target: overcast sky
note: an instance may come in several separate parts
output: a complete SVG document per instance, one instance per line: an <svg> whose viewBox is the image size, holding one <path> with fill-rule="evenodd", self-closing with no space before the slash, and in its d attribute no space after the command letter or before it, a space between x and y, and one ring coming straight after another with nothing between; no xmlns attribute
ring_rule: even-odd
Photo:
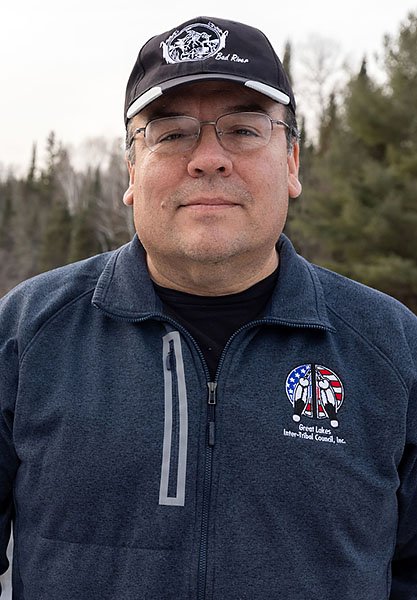
<svg viewBox="0 0 417 600"><path fill-rule="evenodd" d="M371 58L375 52L381 52L384 33L395 34L410 10L417 10L417 0L351 0L342 4L331 0L301 0L277 4L264 0L252 2L231 0L202 3L180 0L176 2L157 1L107 0L3 0L0 9L0 166L26 170L30 160L32 144L36 141L41 158L49 131L54 130L58 139L76 149L85 139L103 136L112 139L123 135L123 106L125 85L140 46L150 37L199 15L228 18L254 25L265 32L280 56L287 40L291 41L296 51L312 34L338 42L341 56L348 57L352 64L359 64L364 54Z"/></svg>

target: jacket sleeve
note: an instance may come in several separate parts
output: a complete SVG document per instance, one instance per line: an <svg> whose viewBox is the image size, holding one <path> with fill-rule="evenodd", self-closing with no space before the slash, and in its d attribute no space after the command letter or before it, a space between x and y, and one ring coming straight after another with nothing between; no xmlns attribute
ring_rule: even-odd
<svg viewBox="0 0 417 600"><path fill-rule="evenodd" d="M18 460L13 443L13 419L18 379L18 362L15 339L10 333L10 320L6 315L8 311L4 308L3 300L0 304L0 574L4 573L9 566L6 553L10 535L13 510L13 487L18 465Z"/></svg>
<svg viewBox="0 0 417 600"><path fill-rule="evenodd" d="M392 584L390 600L414 600L417 596L417 381L412 389L408 413L407 436L406 444L399 470L400 480L400 486L398 492L398 507L399 513L397 542L392 564Z"/></svg>

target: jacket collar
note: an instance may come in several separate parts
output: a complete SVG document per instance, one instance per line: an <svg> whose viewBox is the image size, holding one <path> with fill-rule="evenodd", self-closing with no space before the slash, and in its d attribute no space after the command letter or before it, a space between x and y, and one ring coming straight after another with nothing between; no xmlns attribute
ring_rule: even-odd
<svg viewBox="0 0 417 600"><path fill-rule="evenodd" d="M112 254L98 280L92 300L93 304L114 318L136 321L163 314L162 304L155 292L146 265L145 251L136 234L131 242L121 247ZM277 284L264 318L270 321L290 326L319 328L334 331L327 314L323 289L316 272L313 266L297 254L290 241L285 235L281 235L277 245L280 258L279 274Z"/></svg>
<svg viewBox="0 0 417 600"><path fill-rule="evenodd" d="M330 323L326 306L324 291L314 266L297 254L290 240L283 233L279 239L277 246L278 253L280 258L277 284L273 293L270 304L266 312L265 317L290 326L319 328L335 331L334 326Z"/></svg>

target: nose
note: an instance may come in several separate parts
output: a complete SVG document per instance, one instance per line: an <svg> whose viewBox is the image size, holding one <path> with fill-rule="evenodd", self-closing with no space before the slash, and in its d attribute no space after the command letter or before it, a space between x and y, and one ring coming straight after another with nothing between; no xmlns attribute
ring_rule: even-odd
<svg viewBox="0 0 417 600"><path fill-rule="evenodd" d="M205 176L217 174L221 176L229 176L233 169L233 163L229 154L221 145L217 137L215 127L211 124L207 124L202 127L199 140L197 145L192 152L187 167L189 175L196 178Z"/></svg>

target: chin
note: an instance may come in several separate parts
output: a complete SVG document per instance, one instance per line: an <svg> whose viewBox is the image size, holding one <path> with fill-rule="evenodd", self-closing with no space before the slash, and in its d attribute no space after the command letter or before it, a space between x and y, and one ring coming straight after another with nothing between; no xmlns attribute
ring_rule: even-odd
<svg viewBox="0 0 417 600"><path fill-rule="evenodd" d="M216 244L199 244L193 247L184 248L184 257L197 263L213 264L217 264L229 261L238 256L244 254L247 249L233 245L222 245L218 243Z"/></svg>

